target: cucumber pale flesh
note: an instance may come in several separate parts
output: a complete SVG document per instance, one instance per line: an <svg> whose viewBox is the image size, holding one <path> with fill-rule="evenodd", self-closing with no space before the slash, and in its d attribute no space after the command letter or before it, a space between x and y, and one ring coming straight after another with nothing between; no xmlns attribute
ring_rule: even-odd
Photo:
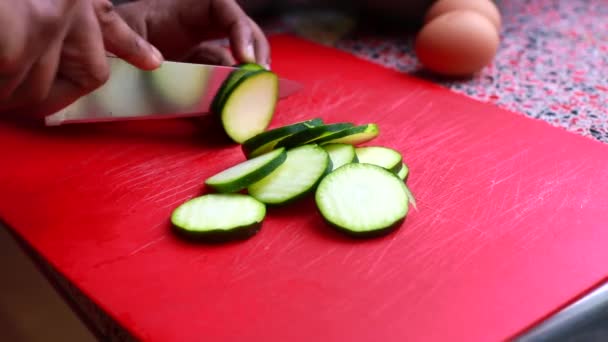
<svg viewBox="0 0 608 342"><path fill-rule="evenodd" d="M323 149L316 145L304 145L299 147L288 150L286 161L270 174L258 182L255 183L248 188L248 193L263 203L276 205L288 203L294 201L313 190L324 175L331 170L331 162L328 153Z"/></svg>
<svg viewBox="0 0 608 342"><path fill-rule="evenodd" d="M260 228L266 213L266 206L249 195L239 194L208 194L188 200L174 210L171 217L171 221L174 229L178 234L191 239L204 240L212 242L217 242L247 238L255 234Z"/></svg>
<svg viewBox="0 0 608 342"><path fill-rule="evenodd" d="M369 164L380 166L395 173L399 172L403 164L401 154L397 151L388 147L376 146L368 146L364 147L360 147L356 148L356 152L359 162Z"/></svg>
<svg viewBox="0 0 608 342"><path fill-rule="evenodd" d="M326 144L321 147L326 150L328 153L332 162L332 169L334 170L344 165L355 162L358 162L354 147L349 144Z"/></svg>
<svg viewBox="0 0 608 342"><path fill-rule="evenodd" d="M324 177L317 188L315 198L318 209L325 220L332 226L350 235L360 237L366 237L382 235L396 229L404 220L408 212L408 198L404 183L390 171L376 165L356 163L345 165Z"/></svg>
<svg viewBox="0 0 608 342"><path fill-rule="evenodd" d="M224 128L228 136L237 143L242 143L256 135L264 132L272 119L278 98L278 77L273 73L264 70L252 72L243 77L236 83L231 91L226 97L221 110L221 120Z"/></svg>
<svg viewBox="0 0 608 342"><path fill-rule="evenodd" d="M259 156L238 164L219 173L207 179L205 183L219 192L227 193L228 192L237 192L244 189L268 175L282 164L285 160L287 155L285 149L281 148Z"/></svg>

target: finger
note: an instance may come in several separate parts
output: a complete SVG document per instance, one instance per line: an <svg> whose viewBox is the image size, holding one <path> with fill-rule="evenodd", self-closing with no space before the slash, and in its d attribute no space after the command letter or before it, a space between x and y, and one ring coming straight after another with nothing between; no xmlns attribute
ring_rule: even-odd
<svg viewBox="0 0 608 342"><path fill-rule="evenodd" d="M86 93L84 89L72 82L64 79L55 79L46 99L41 102L27 105L16 106L12 113L16 117L35 117L40 118L57 112L73 103Z"/></svg>
<svg viewBox="0 0 608 342"><path fill-rule="evenodd" d="M145 40L138 34L114 11L114 7L109 0L97 0L95 3L95 12L99 21L103 37L105 48L110 52L139 68L146 70L152 70L157 68L162 64L163 60L162 54L152 45Z"/></svg>
<svg viewBox="0 0 608 342"><path fill-rule="evenodd" d="M237 60L241 62L256 62L253 32L249 18L234 0L227 0L225 1L213 1L212 4L215 8L213 13L217 13L217 19L220 27L225 28L229 31L229 37L232 51Z"/></svg>
<svg viewBox="0 0 608 342"><path fill-rule="evenodd" d="M32 66L33 65L29 64L17 72L12 72L4 76L0 76L0 101L2 102L9 101L13 96L13 94L16 90L26 78Z"/></svg>
<svg viewBox="0 0 608 342"><path fill-rule="evenodd" d="M88 1L81 2L83 7L78 13L63 43L63 49L58 74L64 79L70 81L87 93L92 91L105 83L109 77L109 68L100 27L91 3Z"/></svg>
<svg viewBox="0 0 608 342"><path fill-rule="evenodd" d="M232 65L237 64L229 50L223 47L218 44L210 42L205 42L200 44L196 47L188 54L184 60L185 62L196 63L212 64L221 65Z"/></svg>
<svg viewBox="0 0 608 342"><path fill-rule="evenodd" d="M270 55L270 45L263 31L254 21L250 19L251 26L253 31L255 50L256 61L263 66L268 69L270 69L271 60Z"/></svg>
<svg viewBox="0 0 608 342"><path fill-rule="evenodd" d="M20 106L28 103L37 103L46 99L49 94L51 88L56 77L60 59L62 45L60 40L55 43L50 45L41 57L37 60L31 69L26 80L20 86L15 92L13 97L12 102Z"/></svg>

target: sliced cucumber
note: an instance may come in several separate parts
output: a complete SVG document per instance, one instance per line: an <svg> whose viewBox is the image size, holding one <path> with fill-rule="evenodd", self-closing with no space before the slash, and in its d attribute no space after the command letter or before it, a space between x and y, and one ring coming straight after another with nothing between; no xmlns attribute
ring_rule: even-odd
<svg viewBox="0 0 608 342"><path fill-rule="evenodd" d="M294 148L295 147L315 143L316 140L327 135L350 127L354 127L352 123L335 123L333 124L326 124L318 126L308 128L302 131L298 132L283 139L276 144L276 147Z"/></svg>
<svg viewBox="0 0 608 342"><path fill-rule="evenodd" d="M212 112L219 113L227 96L237 82L243 77L251 72L255 71L266 70L261 66L254 63L244 63L236 66L236 67L240 68L234 71L227 77L218 90L212 102L211 108Z"/></svg>
<svg viewBox="0 0 608 342"><path fill-rule="evenodd" d="M263 132L245 141L242 145L243 152L247 158L255 157L272 150L275 146L277 142L286 137L296 133L307 129L308 128L323 125L323 121L318 118L300 122L280 127Z"/></svg>
<svg viewBox="0 0 608 342"><path fill-rule="evenodd" d="M272 119L278 98L278 78L274 73L262 70L249 73L240 78L226 96L224 101L220 110L222 124L228 136L237 143L242 143L256 135L264 132Z"/></svg>
<svg viewBox="0 0 608 342"><path fill-rule="evenodd" d="M326 144L321 147L326 150L330 157L332 164L332 171L344 165L349 163L358 162L354 146L347 144Z"/></svg>
<svg viewBox="0 0 608 342"><path fill-rule="evenodd" d="M205 183L206 184L219 192L237 192L246 188L250 185L260 180L268 175L282 164L286 160L287 154L284 148L278 149L238 164L219 173L207 179Z"/></svg>
<svg viewBox="0 0 608 342"><path fill-rule="evenodd" d="M406 181L409 174L409 168L403 162L402 165L400 169L397 173L397 176L401 179L405 181Z"/></svg>
<svg viewBox="0 0 608 342"><path fill-rule="evenodd" d="M355 145L361 144L372 140L379 135L379 130L376 124L371 123L371 124L362 125L348 128L345 129L315 140L315 143L319 144L330 143L339 143Z"/></svg>
<svg viewBox="0 0 608 342"><path fill-rule="evenodd" d="M355 163L346 165L328 174L320 183L316 191L315 200L320 213L327 222L334 227L348 234L361 237L382 235L398 227L404 220L408 212L408 199L405 184L389 171L376 165Z"/></svg>
<svg viewBox="0 0 608 342"><path fill-rule="evenodd" d="M260 228L266 213L266 206L249 195L239 194L208 194L186 201L174 210L171 217L171 221L176 232L186 237L214 241L222 241L247 238L255 234Z"/></svg>
<svg viewBox="0 0 608 342"><path fill-rule="evenodd" d="M365 163L380 166L395 173L398 173L402 166L402 155L397 151L390 148L378 146L368 146L366 147L360 147L355 150L360 163Z"/></svg>
<svg viewBox="0 0 608 342"><path fill-rule="evenodd" d="M258 182L251 185L248 189L249 194L264 203L277 205L291 202L312 191L324 175L331 170L331 162L328 153L323 149L316 145L305 145L288 150L286 161L270 174Z"/></svg>

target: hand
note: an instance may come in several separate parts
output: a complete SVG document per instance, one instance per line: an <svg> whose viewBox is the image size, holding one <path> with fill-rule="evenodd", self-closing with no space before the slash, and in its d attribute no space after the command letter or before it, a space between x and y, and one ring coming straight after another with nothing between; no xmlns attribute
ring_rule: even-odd
<svg viewBox="0 0 608 342"><path fill-rule="evenodd" d="M106 50L143 69L155 69L162 63L162 55L151 45L133 31L113 10L110 0L20 0L18 1L0 1L0 18L3 28L0 32L0 113L31 113L46 115L68 105L79 97L97 88L107 80L109 72L106 56Z"/></svg>
<svg viewBox="0 0 608 342"><path fill-rule="evenodd" d="M220 64L233 64L235 58L238 62L256 62L266 66L270 65L270 54L268 41L260 28L239 6L235 0L141 0L123 5L117 6L117 11L133 29L159 49L167 59L176 60L206 60L216 62ZM210 40L229 37L232 53L232 57L229 52L209 42Z"/></svg>

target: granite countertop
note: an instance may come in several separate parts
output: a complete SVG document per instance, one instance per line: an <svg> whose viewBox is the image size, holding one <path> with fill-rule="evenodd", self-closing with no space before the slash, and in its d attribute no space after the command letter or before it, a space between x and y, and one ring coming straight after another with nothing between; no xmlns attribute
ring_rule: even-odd
<svg viewBox="0 0 608 342"><path fill-rule="evenodd" d="M500 49L493 64L471 79L455 81L430 79L459 93L532 117L597 140L608 143L608 108L605 104L608 99L608 2L604 0L502 0L499 5L503 18ZM288 31L345 50L370 61L405 72L418 75L419 66L412 49L413 36L405 34L399 37L356 32L354 19L342 14L318 11L305 14L287 14L275 21L262 23L269 33Z"/></svg>

